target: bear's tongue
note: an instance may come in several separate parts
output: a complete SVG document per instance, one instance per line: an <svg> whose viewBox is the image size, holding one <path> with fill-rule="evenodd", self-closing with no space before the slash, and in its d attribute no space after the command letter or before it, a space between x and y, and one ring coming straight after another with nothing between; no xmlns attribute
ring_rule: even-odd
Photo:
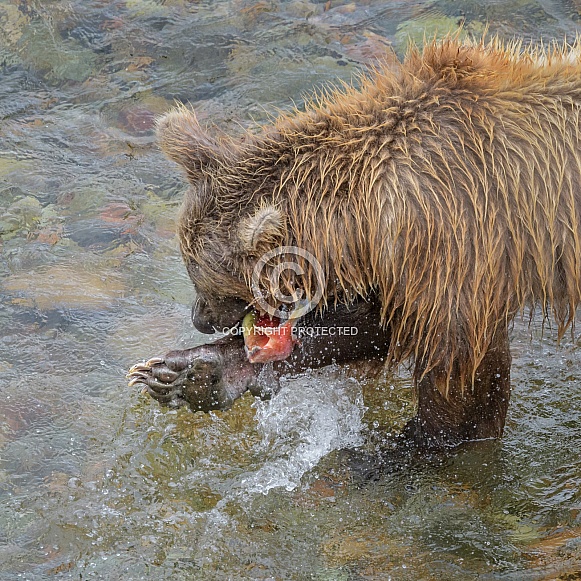
<svg viewBox="0 0 581 581"><path fill-rule="evenodd" d="M253 311L245 316L242 325L247 357L250 363L266 363L272 361L278 361L286 359L291 353L295 344L292 335L292 322L288 321L281 325L280 319Z"/></svg>

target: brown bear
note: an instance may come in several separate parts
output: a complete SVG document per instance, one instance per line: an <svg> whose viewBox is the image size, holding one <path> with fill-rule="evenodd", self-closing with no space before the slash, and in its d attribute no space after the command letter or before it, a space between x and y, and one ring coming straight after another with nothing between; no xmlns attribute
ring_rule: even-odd
<svg viewBox="0 0 581 581"><path fill-rule="evenodd" d="M410 49L402 64L378 69L357 88L346 87L312 101L304 111L282 116L276 123L237 139L201 127L192 111L180 106L159 120L158 132L162 150L185 169L190 183L179 222L180 247L198 297L192 320L203 333L235 326L253 309L253 323L276 307L278 316L257 327L284 325L283 297L297 299L286 311L295 330L313 325L357 328L357 335L307 336L291 345L282 337L271 342L273 375L331 363L379 362L388 366L411 361L418 408L404 434L422 446L437 447L502 435L510 392L509 324L523 308L538 308L557 322L559 337L573 324L581 298L581 53L579 45L533 49L493 41L468 43L451 38ZM236 332L215 343L153 359L130 370L131 383L141 383L156 400L169 405L189 404L194 409L226 408L247 389L259 394L266 356L253 363L256 350L264 355L260 332L246 333L246 345ZM293 314L306 300L316 307L300 319ZM276 265L263 260L265 253L282 257ZM257 310L257 284L263 301ZM298 267L289 270L289 256Z"/></svg>

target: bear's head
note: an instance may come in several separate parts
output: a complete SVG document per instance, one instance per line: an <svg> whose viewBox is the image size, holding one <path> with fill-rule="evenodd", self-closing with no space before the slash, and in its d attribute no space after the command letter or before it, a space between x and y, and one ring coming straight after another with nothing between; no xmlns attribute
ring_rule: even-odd
<svg viewBox="0 0 581 581"><path fill-rule="evenodd" d="M267 303L274 310L291 306L294 301L306 296L304 289L300 288L301 272L308 272L310 267L304 257L278 253L277 249L289 248L293 243L283 205L275 192L280 181L275 164L268 167L260 157L261 148L248 136L238 141L215 130L210 134L199 123L194 113L181 105L162 117L157 124L158 139L164 152L185 169L190 185L185 197L179 221L178 232L182 254L198 297L192 314L195 327L204 333L235 326L251 307L264 312ZM321 276L318 272L315 277L319 289ZM288 269L289 259L297 265ZM257 304L257 299L263 300L263 309ZM269 253L276 254L267 260Z"/></svg>

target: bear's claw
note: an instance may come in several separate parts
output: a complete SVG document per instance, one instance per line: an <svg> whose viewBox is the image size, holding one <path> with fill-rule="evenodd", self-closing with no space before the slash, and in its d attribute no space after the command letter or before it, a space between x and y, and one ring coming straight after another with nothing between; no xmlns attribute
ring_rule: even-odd
<svg viewBox="0 0 581 581"><path fill-rule="evenodd" d="M160 404L167 405L171 407L179 407L188 403L183 397L183 385L185 381L177 382L179 374L169 369L164 365L166 359L159 357L154 357L143 363L139 363L131 367L126 375L129 387L139 384L143 385L142 393L147 394L157 400Z"/></svg>
<svg viewBox="0 0 581 581"><path fill-rule="evenodd" d="M237 397L246 389L246 385L231 385L231 381L224 381L224 357L220 346L205 345L197 348L180 351L172 351L164 357L153 357L144 363L140 362L130 368L127 375L129 387L140 384L144 387L143 391L165 406L178 407L188 404L194 411L205 411L228 408Z"/></svg>
<svg viewBox="0 0 581 581"><path fill-rule="evenodd" d="M126 376L129 379L128 386L131 387L137 383L143 382L148 379L146 374L140 373L138 374L134 373Z"/></svg>

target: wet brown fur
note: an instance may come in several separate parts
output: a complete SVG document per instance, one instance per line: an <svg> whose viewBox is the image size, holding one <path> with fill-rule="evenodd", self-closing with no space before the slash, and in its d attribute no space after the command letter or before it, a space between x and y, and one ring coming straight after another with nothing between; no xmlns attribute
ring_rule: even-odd
<svg viewBox="0 0 581 581"><path fill-rule="evenodd" d="M447 398L451 375L461 379L453 385L469 386L497 334L504 334L508 323L522 308L540 306L546 316L552 313L560 335L572 324L581 298L581 66L579 45L527 50L498 42L466 44L452 38L411 49L400 66L377 70L356 89L347 87L309 103L305 112L285 115L257 136L246 135L243 141L207 133L189 110L181 106L159 121L160 143L169 156L184 166L192 184L178 225L182 251L199 293L237 296L251 302L250 280L258 249L292 244L310 251L322 265L328 280L325 301L345 301L375 295L381 303L383 324L391 330L390 360L394 364L414 357L418 381L432 368L445 369L437 389ZM306 294L314 292L315 275L307 262ZM247 223L272 224L257 236ZM269 207L281 215L278 224L268 212ZM266 223L256 213L266 211Z"/></svg>

